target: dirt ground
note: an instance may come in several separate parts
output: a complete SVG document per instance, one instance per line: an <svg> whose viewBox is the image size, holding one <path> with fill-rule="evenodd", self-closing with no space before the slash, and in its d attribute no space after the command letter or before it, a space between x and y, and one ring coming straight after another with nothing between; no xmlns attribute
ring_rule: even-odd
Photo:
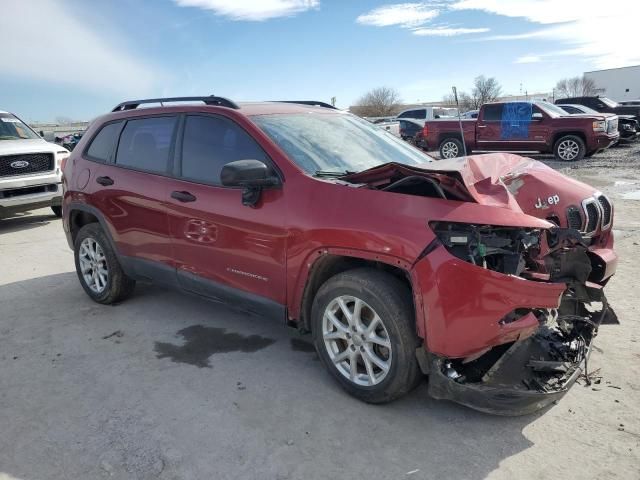
<svg viewBox="0 0 640 480"><path fill-rule="evenodd" d="M100 306L90 301L79 285L59 220L44 210L0 222L0 480L89 479L395 479L640 479L640 340L638 262L640 258L640 145L615 149L570 166L539 157L569 175L598 187L614 200L617 250L621 258L617 273L605 290L621 324L601 327L589 366L601 383L575 386L557 405L535 415L510 419L485 415L451 403L429 399L424 384L406 398L384 406L366 405L346 395L322 368L306 338L283 327L210 302L157 288L141 286L132 299L118 306Z"/></svg>

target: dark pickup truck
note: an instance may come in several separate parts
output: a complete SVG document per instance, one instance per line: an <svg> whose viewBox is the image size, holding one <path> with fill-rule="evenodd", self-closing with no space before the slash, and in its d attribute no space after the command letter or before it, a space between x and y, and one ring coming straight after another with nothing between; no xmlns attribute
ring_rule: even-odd
<svg viewBox="0 0 640 480"><path fill-rule="evenodd" d="M553 153L558 160L575 161L587 157L607 148L617 142L619 138L617 119L609 119L601 115L571 116L555 105L545 102L500 102L486 104L481 107L477 119L461 120L467 154L473 151L532 151L544 153ZM420 146L428 150L439 149L441 158L452 158L464 155L459 120L434 120L425 122L423 139Z"/></svg>
<svg viewBox="0 0 640 480"><path fill-rule="evenodd" d="M574 97L555 100L555 104L576 104L583 105L601 113L610 113L618 115L628 115L633 116L636 120L640 121L640 105L623 105L612 100L606 97L592 96L588 97Z"/></svg>

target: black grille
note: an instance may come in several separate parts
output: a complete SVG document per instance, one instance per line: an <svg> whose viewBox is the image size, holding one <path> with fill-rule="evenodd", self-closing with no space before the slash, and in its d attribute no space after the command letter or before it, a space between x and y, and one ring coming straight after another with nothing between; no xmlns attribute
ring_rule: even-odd
<svg viewBox="0 0 640 480"><path fill-rule="evenodd" d="M598 215L599 213L597 205L593 202L585 203L585 208L587 215L587 224L585 229L586 233L591 233L595 231L598 225Z"/></svg>
<svg viewBox="0 0 640 480"><path fill-rule="evenodd" d="M37 153L33 154L26 154L3 156L0 157L0 177L30 174L41 172L50 171L54 169L54 158L53 154L43 153Z"/></svg>
<svg viewBox="0 0 640 480"><path fill-rule="evenodd" d="M579 207L574 206L570 206L567 210L567 220L568 228L576 229L577 230L581 230L582 224L582 219Z"/></svg>
<svg viewBox="0 0 640 480"><path fill-rule="evenodd" d="M602 225L607 227L611 221L612 212L612 208L610 203L608 199L604 196L599 196L598 201L600 204L602 211Z"/></svg>

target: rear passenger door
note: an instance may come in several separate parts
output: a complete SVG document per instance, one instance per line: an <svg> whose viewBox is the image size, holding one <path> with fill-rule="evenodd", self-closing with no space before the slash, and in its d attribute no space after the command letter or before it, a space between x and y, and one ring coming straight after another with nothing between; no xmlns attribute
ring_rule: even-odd
<svg viewBox="0 0 640 480"><path fill-rule="evenodd" d="M112 235L124 262L128 262L130 267L135 269L136 274L152 278L158 283L174 284L176 280L165 201L168 190L168 175L172 168L173 147L179 118L174 115L134 118L114 124L118 129L118 141L108 160L99 166L92 177L93 203L103 214L112 229ZM99 138L100 132L86 151L90 158L93 146Z"/></svg>
<svg viewBox="0 0 640 480"><path fill-rule="evenodd" d="M503 104L487 104L482 107L482 113L476 124L476 140L477 150L499 150L504 148L504 144L501 140L501 125L503 108Z"/></svg>
<svg viewBox="0 0 640 480"><path fill-rule="evenodd" d="M211 297L227 300L236 300L244 309L284 316L283 306L286 302L285 273L285 251L286 243L284 189L265 189L256 209L242 205L242 189L222 187L220 180L220 172L225 164L236 160L255 159L272 166L271 160L248 132L231 120L220 115L190 114L185 116L176 151L179 160L168 196L170 226L178 272L178 280L184 288Z"/></svg>

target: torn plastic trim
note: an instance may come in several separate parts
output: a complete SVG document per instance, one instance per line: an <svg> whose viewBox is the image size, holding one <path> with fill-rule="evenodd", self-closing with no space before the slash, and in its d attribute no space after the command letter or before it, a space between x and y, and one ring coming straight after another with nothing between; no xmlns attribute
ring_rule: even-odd
<svg viewBox="0 0 640 480"><path fill-rule="evenodd" d="M429 382L428 393L433 398L441 400L450 400L482 412L502 416L517 416L531 414L548 406L561 399L580 376L583 370L580 366L576 367L561 389L550 392L544 392L515 389L508 385L487 386L483 384L466 383L458 383L443 373L443 369L446 359L439 357L433 357L429 369ZM585 355L590 356L591 350L590 345Z"/></svg>

